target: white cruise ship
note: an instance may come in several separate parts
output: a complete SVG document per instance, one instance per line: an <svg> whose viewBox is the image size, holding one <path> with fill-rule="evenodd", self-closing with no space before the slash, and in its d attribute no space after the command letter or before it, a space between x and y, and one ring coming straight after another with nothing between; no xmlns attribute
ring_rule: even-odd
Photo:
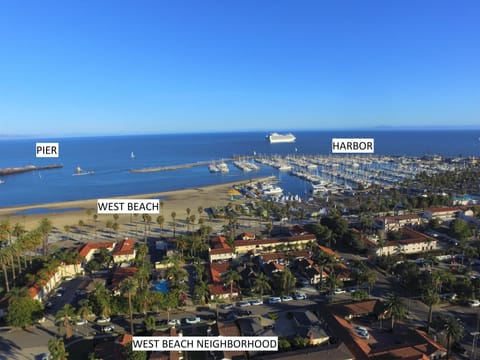
<svg viewBox="0 0 480 360"><path fill-rule="evenodd" d="M296 138L292 133L285 134L281 134L274 132L269 134L265 137L269 140L270 143L288 143L295 142Z"/></svg>

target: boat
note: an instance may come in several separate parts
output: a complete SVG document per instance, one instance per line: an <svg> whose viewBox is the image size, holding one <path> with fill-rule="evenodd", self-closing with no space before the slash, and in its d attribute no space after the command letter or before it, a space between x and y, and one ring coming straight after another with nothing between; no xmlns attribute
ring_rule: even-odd
<svg viewBox="0 0 480 360"><path fill-rule="evenodd" d="M0 184L4 184L6 182L4 180L0 180Z"/></svg>
<svg viewBox="0 0 480 360"><path fill-rule="evenodd" d="M130 155L131 159L134 159L135 157L134 151L133 153L132 151Z"/></svg>
<svg viewBox="0 0 480 360"><path fill-rule="evenodd" d="M292 133L285 134L281 134L274 132L269 134L265 137L268 139L270 143L288 143L295 142L296 138Z"/></svg>
<svg viewBox="0 0 480 360"><path fill-rule="evenodd" d="M73 176L75 176L90 175L94 174L94 171L86 171L82 170L78 165L75 171L72 175Z"/></svg>
<svg viewBox="0 0 480 360"><path fill-rule="evenodd" d="M221 173L227 173L229 172L229 168L227 164L226 163L222 161L222 162L217 165L217 166L219 169Z"/></svg>
<svg viewBox="0 0 480 360"><path fill-rule="evenodd" d="M210 167L208 167L210 172L212 173L216 173L220 172L220 169L213 163L208 166Z"/></svg>

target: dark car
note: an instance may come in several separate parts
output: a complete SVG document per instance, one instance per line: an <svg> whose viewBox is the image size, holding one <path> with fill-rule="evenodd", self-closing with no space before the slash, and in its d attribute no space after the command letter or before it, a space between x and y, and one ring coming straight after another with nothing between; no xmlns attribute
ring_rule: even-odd
<svg viewBox="0 0 480 360"><path fill-rule="evenodd" d="M452 350L458 354L462 356L466 356L468 355L468 351L466 350L464 346L457 342L455 342L452 346Z"/></svg>

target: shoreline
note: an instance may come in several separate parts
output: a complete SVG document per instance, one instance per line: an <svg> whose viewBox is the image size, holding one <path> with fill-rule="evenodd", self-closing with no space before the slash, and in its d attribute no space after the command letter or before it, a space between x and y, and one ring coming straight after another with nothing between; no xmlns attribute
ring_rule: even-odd
<svg viewBox="0 0 480 360"><path fill-rule="evenodd" d="M200 205L204 208L212 206L224 205L231 201L227 196L227 192L232 186L250 182L256 182L268 180L275 177L270 176L212 185L161 192L147 193L149 194L122 195L108 198L115 199L142 199L157 198L161 197L164 205L162 210L163 214L157 214L164 216L166 224L170 219L172 210L177 213L177 219L182 219L186 214L186 209L190 208L193 214L197 214L197 209ZM53 226L59 228L63 231L64 225L75 226L79 220L86 222L88 221L87 210L92 209L92 215L96 214L97 198L93 199L75 200L70 201L25 205L0 208L0 218L8 218L12 224L17 222L24 225L27 230L34 228L40 219L47 217L52 221ZM19 214L19 212L36 209L47 209L46 213L23 214ZM127 223L130 218L130 214L119 214L118 223ZM111 218L113 214L99 214L97 222L107 218ZM154 215L154 222L157 215Z"/></svg>

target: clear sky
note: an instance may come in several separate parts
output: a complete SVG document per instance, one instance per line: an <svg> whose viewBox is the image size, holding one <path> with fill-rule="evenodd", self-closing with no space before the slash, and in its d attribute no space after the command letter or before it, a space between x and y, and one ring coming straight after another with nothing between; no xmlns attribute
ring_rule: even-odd
<svg viewBox="0 0 480 360"><path fill-rule="evenodd" d="M258 0L126 1L116 0L38 1L0 1L0 134L51 135L153 133L174 132L354 128L385 126L441 126L480 127L480 1L356 0L318 0L306 1Z"/></svg>

